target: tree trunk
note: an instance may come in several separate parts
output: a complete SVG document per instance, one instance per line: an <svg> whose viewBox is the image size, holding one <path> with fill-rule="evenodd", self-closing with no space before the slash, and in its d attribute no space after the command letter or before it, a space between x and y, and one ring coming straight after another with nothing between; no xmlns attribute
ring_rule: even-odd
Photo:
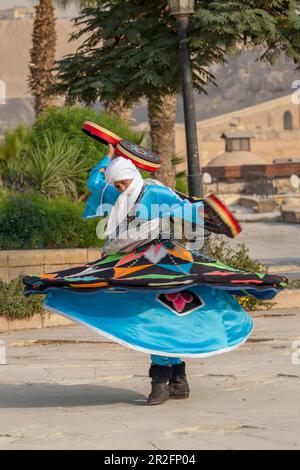
<svg viewBox="0 0 300 470"><path fill-rule="evenodd" d="M116 100L112 101L109 101L104 104L106 111L111 114L118 117L122 118L125 122L129 122L132 114L132 107L126 107L126 106L122 100Z"/></svg>
<svg viewBox="0 0 300 470"><path fill-rule="evenodd" d="M52 105L55 102L52 96L47 95L47 91L54 81L53 69L55 60L56 40L57 37L55 28L56 24L55 16L55 12L52 0L39 0L38 4L35 8L35 15L33 32L32 36L33 46L30 52L31 56L30 68L29 85L34 98L34 106L37 117L41 114L45 108Z"/></svg>
<svg viewBox="0 0 300 470"><path fill-rule="evenodd" d="M160 105L156 102L149 99L148 104L148 109L150 128L150 135L152 143L152 148L153 152L159 155L161 160L161 168L155 176L163 183L168 186L174 188L175 186L175 169L172 163L172 157L175 153L175 149L174 145L175 141L176 97L175 95L166 95L161 98L162 101Z"/></svg>

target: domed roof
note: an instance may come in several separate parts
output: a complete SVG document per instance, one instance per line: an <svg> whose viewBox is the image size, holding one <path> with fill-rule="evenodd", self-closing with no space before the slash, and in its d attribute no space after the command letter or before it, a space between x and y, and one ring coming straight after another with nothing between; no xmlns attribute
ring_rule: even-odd
<svg viewBox="0 0 300 470"><path fill-rule="evenodd" d="M253 165L266 164L266 161L261 157L249 151L233 151L231 152L225 152L211 160L207 165L209 167L230 166Z"/></svg>

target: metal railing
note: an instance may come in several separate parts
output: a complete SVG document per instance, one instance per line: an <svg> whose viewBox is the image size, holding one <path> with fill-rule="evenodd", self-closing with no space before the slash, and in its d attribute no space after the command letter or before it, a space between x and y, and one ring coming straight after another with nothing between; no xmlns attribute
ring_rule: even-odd
<svg viewBox="0 0 300 470"><path fill-rule="evenodd" d="M250 172L245 175L246 179L246 185L245 183L244 193L247 195L254 195L259 197L262 199L267 199L273 197L277 192L277 188L275 188L273 183L273 179L261 173Z"/></svg>

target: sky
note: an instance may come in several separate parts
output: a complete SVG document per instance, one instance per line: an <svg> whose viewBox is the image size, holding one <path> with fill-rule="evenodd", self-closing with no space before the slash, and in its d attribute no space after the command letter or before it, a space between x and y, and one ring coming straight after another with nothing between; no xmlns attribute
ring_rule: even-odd
<svg viewBox="0 0 300 470"><path fill-rule="evenodd" d="M36 2L33 0L0 0L0 10L3 9L11 8L15 6L33 6ZM74 7L69 7L66 12L68 16L72 16L75 12L76 11Z"/></svg>

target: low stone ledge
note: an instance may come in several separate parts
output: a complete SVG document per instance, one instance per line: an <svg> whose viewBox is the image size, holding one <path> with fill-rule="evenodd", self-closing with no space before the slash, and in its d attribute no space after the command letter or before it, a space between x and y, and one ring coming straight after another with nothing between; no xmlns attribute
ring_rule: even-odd
<svg viewBox="0 0 300 470"><path fill-rule="evenodd" d="M270 222L279 221L281 216L279 211L275 211L270 213L266 213L238 214L240 213L235 214L235 218L240 222L253 223L264 221L262 222Z"/></svg>
<svg viewBox="0 0 300 470"><path fill-rule="evenodd" d="M44 250L13 250L9 251L5 251L8 260L7 265L9 267L36 266L44 265Z"/></svg>
<svg viewBox="0 0 300 470"><path fill-rule="evenodd" d="M88 249L87 255L88 257L87 262L89 263L93 262L97 260L101 257L100 254L100 248L96 248L98 249Z"/></svg>
<svg viewBox="0 0 300 470"><path fill-rule="evenodd" d="M63 270L65 270L75 267L73 266L78 266L82 264L84 265L87 263L76 263L74 264L66 264L46 265L41 268L43 270L39 272L41 272L45 274L47 274ZM36 272L34 273L37 275L40 273Z"/></svg>
<svg viewBox="0 0 300 470"><path fill-rule="evenodd" d="M300 223L300 208L296 208L298 209L283 209L281 215L281 217L282 221L290 223Z"/></svg>
<svg viewBox="0 0 300 470"><path fill-rule="evenodd" d="M0 267L12 267L33 266L37 266L53 264L79 264L86 263L89 259L91 260L99 258L100 248L91 248L87 249L64 249L30 250L4 250L0 251Z"/></svg>
<svg viewBox="0 0 300 470"><path fill-rule="evenodd" d="M1 251L0 249L0 268L4 268L8 266L8 252L6 251Z"/></svg>
<svg viewBox="0 0 300 470"><path fill-rule="evenodd" d="M0 318L0 332L4 332L9 331L25 329L38 329L54 327L63 326L67 326L74 325L74 322L60 315L52 313L43 315L37 314L29 319L17 320L8 320L4 318Z"/></svg>
<svg viewBox="0 0 300 470"><path fill-rule="evenodd" d="M21 266L17 267L8 267L7 270L8 282L10 282L15 279L16 279L20 276L27 275L32 276L40 274L44 272L43 270L43 266Z"/></svg>
<svg viewBox="0 0 300 470"><path fill-rule="evenodd" d="M278 210L278 206L274 200L272 199L262 199L257 202L257 206L254 208L254 212L259 214L270 213Z"/></svg>
<svg viewBox="0 0 300 470"><path fill-rule="evenodd" d="M67 249L63 250L44 250L44 264L47 265L56 264L54 265L65 264L83 264L87 263L87 249Z"/></svg>
<svg viewBox="0 0 300 470"><path fill-rule="evenodd" d="M100 248L90 248L86 249L64 249L42 250L6 250L0 251L0 281L7 283L25 274L32 275L37 275L45 273L49 273L83 265L83 266L100 258Z"/></svg>
<svg viewBox="0 0 300 470"><path fill-rule="evenodd" d="M299 308L300 306L300 289L285 289L277 295L274 299L269 302L273 304L274 304L274 308L279 309L295 308Z"/></svg>
<svg viewBox="0 0 300 470"><path fill-rule="evenodd" d="M278 265L280 266L272 265L268 266L268 274L272 273L272 274L291 273L296 272L300 272L300 265L296 264L291 264L289 265Z"/></svg>
<svg viewBox="0 0 300 470"><path fill-rule="evenodd" d="M240 197L239 201L239 205L246 208L253 209L257 204L259 199L252 197L242 196L244 197Z"/></svg>

